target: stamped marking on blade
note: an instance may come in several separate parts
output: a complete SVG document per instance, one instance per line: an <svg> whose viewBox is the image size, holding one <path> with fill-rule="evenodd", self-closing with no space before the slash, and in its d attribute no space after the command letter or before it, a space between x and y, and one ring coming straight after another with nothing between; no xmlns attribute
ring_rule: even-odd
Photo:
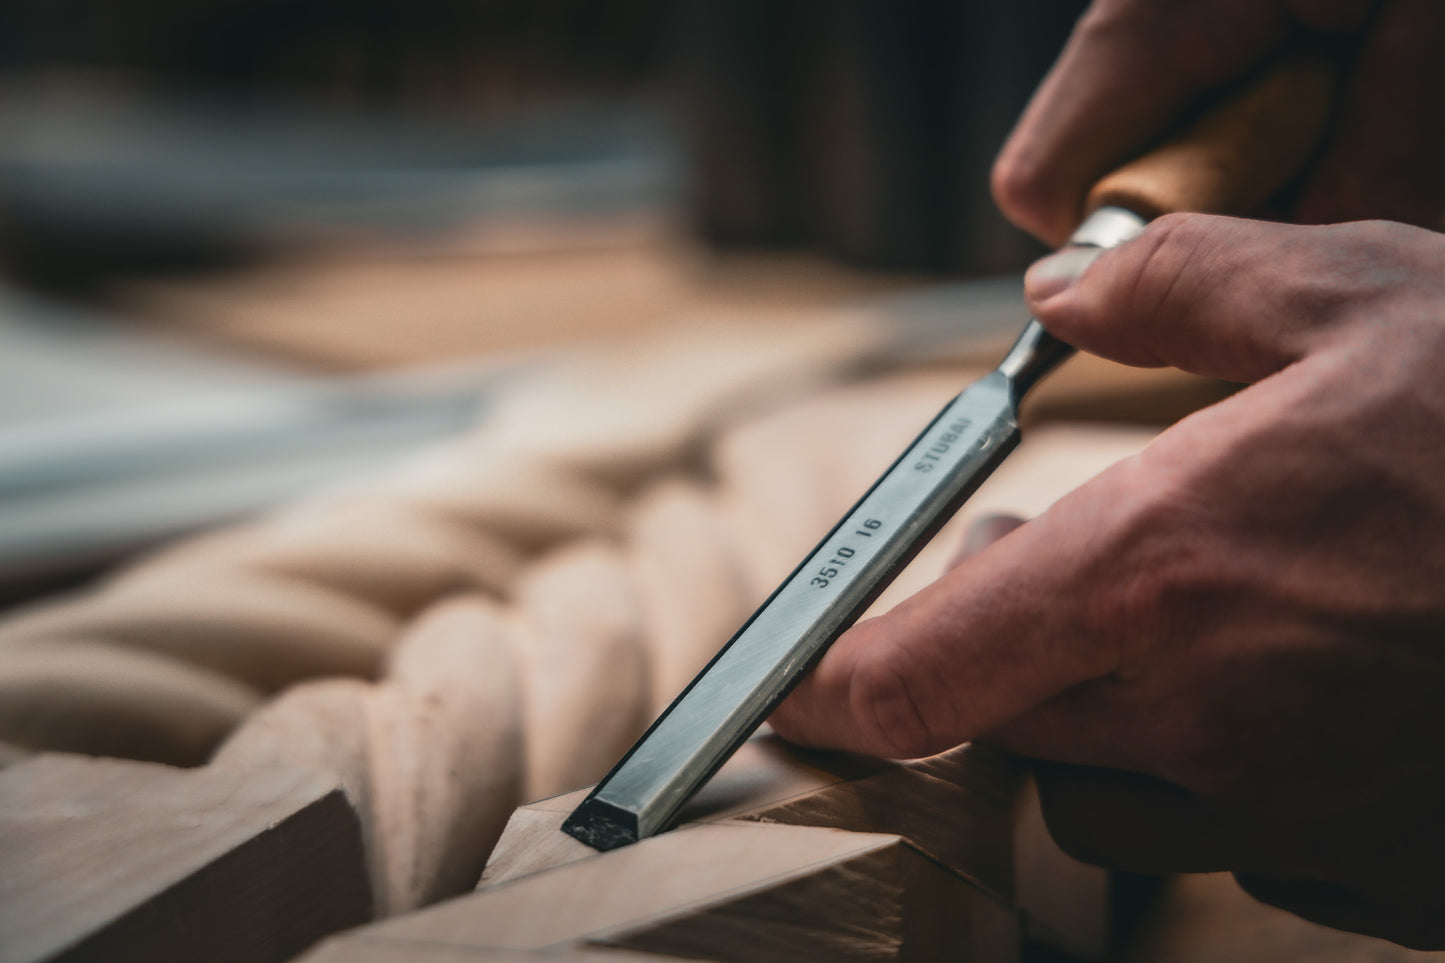
<svg viewBox="0 0 1445 963"><path fill-rule="evenodd" d="M848 627L1018 440L1010 383L997 373L980 381L951 402L741 629L564 824L564 830L596 846L649 836L666 827L682 804L760 722L838 635Z"/></svg>

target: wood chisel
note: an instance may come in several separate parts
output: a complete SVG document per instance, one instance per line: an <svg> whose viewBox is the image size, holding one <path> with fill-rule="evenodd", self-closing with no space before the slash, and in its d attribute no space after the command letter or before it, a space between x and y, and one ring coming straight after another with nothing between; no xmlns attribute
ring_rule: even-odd
<svg viewBox="0 0 1445 963"><path fill-rule="evenodd" d="M563 831L599 850L615 849L667 829L687 800L755 730L828 648L860 615L1019 442L1018 407L1026 392L1074 351L1032 319L998 367L950 403L744 625L565 821ZM1103 250L1140 235L1149 219L1171 211L1226 213L1254 211L1295 177L1313 153L1327 121L1336 70L1324 57L1293 55L1168 142L1103 179L1090 194L1085 219L1068 246Z"/></svg>

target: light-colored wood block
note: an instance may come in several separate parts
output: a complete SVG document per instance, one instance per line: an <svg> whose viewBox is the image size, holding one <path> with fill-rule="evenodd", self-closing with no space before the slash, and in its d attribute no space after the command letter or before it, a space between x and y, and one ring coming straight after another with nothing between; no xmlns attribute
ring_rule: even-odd
<svg viewBox="0 0 1445 963"><path fill-rule="evenodd" d="M328 679L296 686L256 710L217 750L211 761L211 766L239 770L284 766L327 772L338 780L361 821L364 835L372 826L370 751L367 742L366 716L373 686L366 682L349 679Z"/></svg>
<svg viewBox="0 0 1445 963"><path fill-rule="evenodd" d="M876 760L830 753L808 753L788 747L775 738L764 736L747 741L686 807L683 821L701 821L731 818L757 808L807 795L845 780L877 772L890 764ZM495 885L595 855L597 851L560 831L561 824L584 798L587 788L530 803L515 810L482 875L479 888Z"/></svg>
<svg viewBox="0 0 1445 963"><path fill-rule="evenodd" d="M1013 812L1025 779L1023 767L1003 754L972 745L926 760L898 764L845 754L799 751L774 737L762 736L748 741L683 810L682 822L745 820L902 835L924 852L1005 902L1014 900L1013 855ZM581 790L519 807L491 858L481 884L492 885L592 855L595 851L560 832L561 824L587 793Z"/></svg>
<svg viewBox="0 0 1445 963"><path fill-rule="evenodd" d="M682 821L746 820L900 835L930 858L1025 915L1029 940L1086 959L1104 959L1111 950L1109 873L1067 857L1048 836L1023 762L985 746L967 745L927 759L895 763L833 753L805 752L763 735L747 742L684 810ZM587 793L583 790L532 803L515 811L481 878L485 888L595 855L595 851L561 832L561 824Z"/></svg>
<svg viewBox="0 0 1445 963"><path fill-rule="evenodd" d="M469 889L475 882L520 793L523 769L520 694L509 621L495 603L480 597L461 597L436 605L413 626L391 654L385 680L376 686L354 680L327 680L295 687L257 712L221 748L211 766L237 770L269 763L311 767L331 773L341 781L360 818L378 916L408 910Z"/></svg>
<svg viewBox="0 0 1445 963"><path fill-rule="evenodd" d="M366 921L370 906L357 819L336 783L311 771L279 768L248 770L181 770L153 764L63 756L40 756L0 772L0 962L17 963L45 960L199 960L256 963L286 960L328 933Z"/></svg>
<svg viewBox="0 0 1445 963"><path fill-rule="evenodd" d="M955 959L1010 961L1018 956L1018 920L1010 910L895 836L806 827L727 821L697 824L619 850L590 857L373 927L367 931L387 938L504 949L560 949L582 942L688 957L730 961L915 960Z"/></svg>

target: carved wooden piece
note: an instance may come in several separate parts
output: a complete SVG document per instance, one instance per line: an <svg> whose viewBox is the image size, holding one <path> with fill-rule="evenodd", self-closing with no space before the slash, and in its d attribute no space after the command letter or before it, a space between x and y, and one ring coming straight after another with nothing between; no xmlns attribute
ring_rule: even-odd
<svg viewBox="0 0 1445 963"><path fill-rule="evenodd" d="M361 817L378 916L410 909L465 890L473 884L521 791L523 768L519 685L508 624L495 604L479 599L458 599L434 608L413 627L392 655L386 681L379 686L336 679L297 688L256 715L221 748L213 766L233 768L282 763L317 767L337 774Z"/></svg>
<svg viewBox="0 0 1445 963"><path fill-rule="evenodd" d="M650 670L650 692L645 722L649 722L671 702L744 621L754 601L746 582L746 574L716 498L699 485L676 481L663 483L643 494L628 521L628 552L646 624Z"/></svg>
<svg viewBox="0 0 1445 963"><path fill-rule="evenodd" d="M750 961L975 959L1005 961L1016 958L1018 925L1012 912L894 836L732 821L694 825L620 850L594 856L365 930L380 937L453 945L521 949L563 948L584 942L704 959Z"/></svg>
<svg viewBox="0 0 1445 963"><path fill-rule="evenodd" d="M805 796L850 778L860 778L888 768L888 762L834 753L811 753L787 747L774 738L762 736L745 743L684 810L684 821L715 821L743 815L794 798ZM482 875L479 888L493 886L595 855L596 851L559 830L561 823L587 793L587 788L522 805L513 814Z"/></svg>
<svg viewBox="0 0 1445 963"><path fill-rule="evenodd" d="M38 639L29 642L7 644L0 654L0 731L19 748L32 748L189 765L202 763L219 740L263 701L259 691L218 674L145 652L92 643Z"/></svg>
<svg viewBox="0 0 1445 963"><path fill-rule="evenodd" d="M359 491L368 498L395 498L494 535L527 552L534 552L563 541L617 530L623 510L619 492L595 480L527 457L484 434L411 461L394 473Z"/></svg>
<svg viewBox="0 0 1445 963"><path fill-rule="evenodd" d="M262 963L286 960L327 933L365 921L369 908L360 835L355 817L335 783L310 771L289 769L183 771L153 764L43 755L0 772L0 961L19 963L42 960L183 959Z"/></svg>
<svg viewBox="0 0 1445 963"><path fill-rule="evenodd" d="M668 700L819 533L845 507L966 377L944 374L852 388L750 424L717 448L718 487L701 478L666 480L619 511L618 489L647 475L642 467L691 457L674 424L626 455L616 470L599 469L589 439L567 452L561 432L531 461L491 460L516 454L494 436L387 483L408 499L395 518L448 518L447 527L423 525L414 545L391 546L385 531L337 539L338 548L306 544L339 522L358 526L384 486L350 493L223 536L130 573L84 599L0 625L0 686L23 652L44 652L47 666L90 660L91 650L128 662L158 662L180 676L87 716L60 702L45 718L54 738L73 716L92 731L125 733L180 693L204 692L190 677L215 678L233 696L196 735L142 732L115 745L129 753L150 738L160 755L193 762L267 690L322 672L381 677L377 683L333 678L294 686L249 719L218 754L214 770L286 762L329 771L341 782L363 825L378 913L410 909L470 888L520 791L523 767L536 793L582 784L610 766L647 719L642 707ZM717 780L689 817L715 821L734 816L908 835L912 846L879 871L904 891L936 894L974 879L996 898L1009 895L1009 811L980 784L966 791L916 769L855 760L806 761L784 754L769 765ZM398 615L426 593L485 577L461 562L471 532L534 548L557 538L603 529L617 531L619 544L570 546L531 564L505 605L474 599L427 614L393 651ZM554 830L563 811L518 810L491 866L506 877L594 854ZM1083 477L1050 463L1045 486L1014 480L1003 491L1024 511L1035 511ZM951 805L1000 830L950 836L938 829ZM899 590L931 580L952 547L939 545L902 579ZM1141 447L1145 434L1132 432L1120 445L1080 442L1083 452L1105 449L1109 460ZM918 889L906 881L920 860L952 881ZM409 558L418 566L389 593L382 584L387 566ZM831 871L804 902L816 902L848 873ZM0 700L0 738L13 739L14 723ZM747 913L775 913L775 896L760 896ZM389 549L389 560L348 556ZM699 940L686 926L668 939ZM711 915L718 933L736 924ZM1014 461L1027 464L1028 441Z"/></svg>
<svg viewBox="0 0 1445 963"><path fill-rule="evenodd" d="M159 581L118 582L87 598L42 606L8 620L0 631L0 658L12 645L31 640L46 640L57 646L76 640L93 640L158 655L215 672L270 693L299 680L330 675L374 677L380 668L384 649L399 629L398 621L382 610L356 598L305 583L257 573L218 573L201 571Z"/></svg>
<svg viewBox="0 0 1445 963"><path fill-rule="evenodd" d="M262 521L189 541L150 558L124 577L128 584L140 579L174 580L180 572L212 569L273 574L359 598L403 617L425 604L448 593L466 591L502 592L515 576L521 562L518 550L478 527L457 524L426 508L389 498L344 496L298 506Z"/></svg>
<svg viewBox="0 0 1445 963"><path fill-rule="evenodd" d="M833 753L803 752L766 736L747 742L684 811L683 820L745 820L898 835L931 859L1024 915L1032 941L1087 959L1105 959L1112 948L1109 926L1110 882L1106 871L1079 863L1061 852L1047 834L1023 765L1016 759L982 746L967 745L927 759L898 764ZM595 851L559 831L562 822L586 793L579 791L519 807L497 845L479 885L486 889L596 855Z"/></svg>

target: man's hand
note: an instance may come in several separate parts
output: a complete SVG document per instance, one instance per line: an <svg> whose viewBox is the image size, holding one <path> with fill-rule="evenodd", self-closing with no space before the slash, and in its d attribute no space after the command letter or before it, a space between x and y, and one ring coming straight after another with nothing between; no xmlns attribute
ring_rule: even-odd
<svg viewBox="0 0 1445 963"><path fill-rule="evenodd" d="M1005 215L1052 245L1061 245L1081 217L1085 194L1098 179L1156 142L1202 98L1248 76L1300 30L1332 36L1353 54L1323 157L1305 178L1291 213L1293 220L1320 223L1380 217L1439 228L1445 212L1445 128L1439 121L1445 105L1445 2L1429 0L1095 0L1004 147L992 176L995 196Z"/></svg>
<svg viewBox="0 0 1445 963"><path fill-rule="evenodd" d="M1255 895L1308 917L1418 945L1445 946L1445 617L1445 237L1382 222L1310 229L1189 214L1154 222L1141 238L1101 255L1071 287L1046 260L1031 273L1027 290L1037 315L1054 333L1090 352L1137 365L1167 365L1253 385L1165 431L1144 453L1113 468L954 568L919 596L845 634L773 719L782 735L801 742L895 757L923 756L981 736L1043 761L1041 791L1052 831L1065 848L1087 860L1144 872L1233 870Z"/></svg>

